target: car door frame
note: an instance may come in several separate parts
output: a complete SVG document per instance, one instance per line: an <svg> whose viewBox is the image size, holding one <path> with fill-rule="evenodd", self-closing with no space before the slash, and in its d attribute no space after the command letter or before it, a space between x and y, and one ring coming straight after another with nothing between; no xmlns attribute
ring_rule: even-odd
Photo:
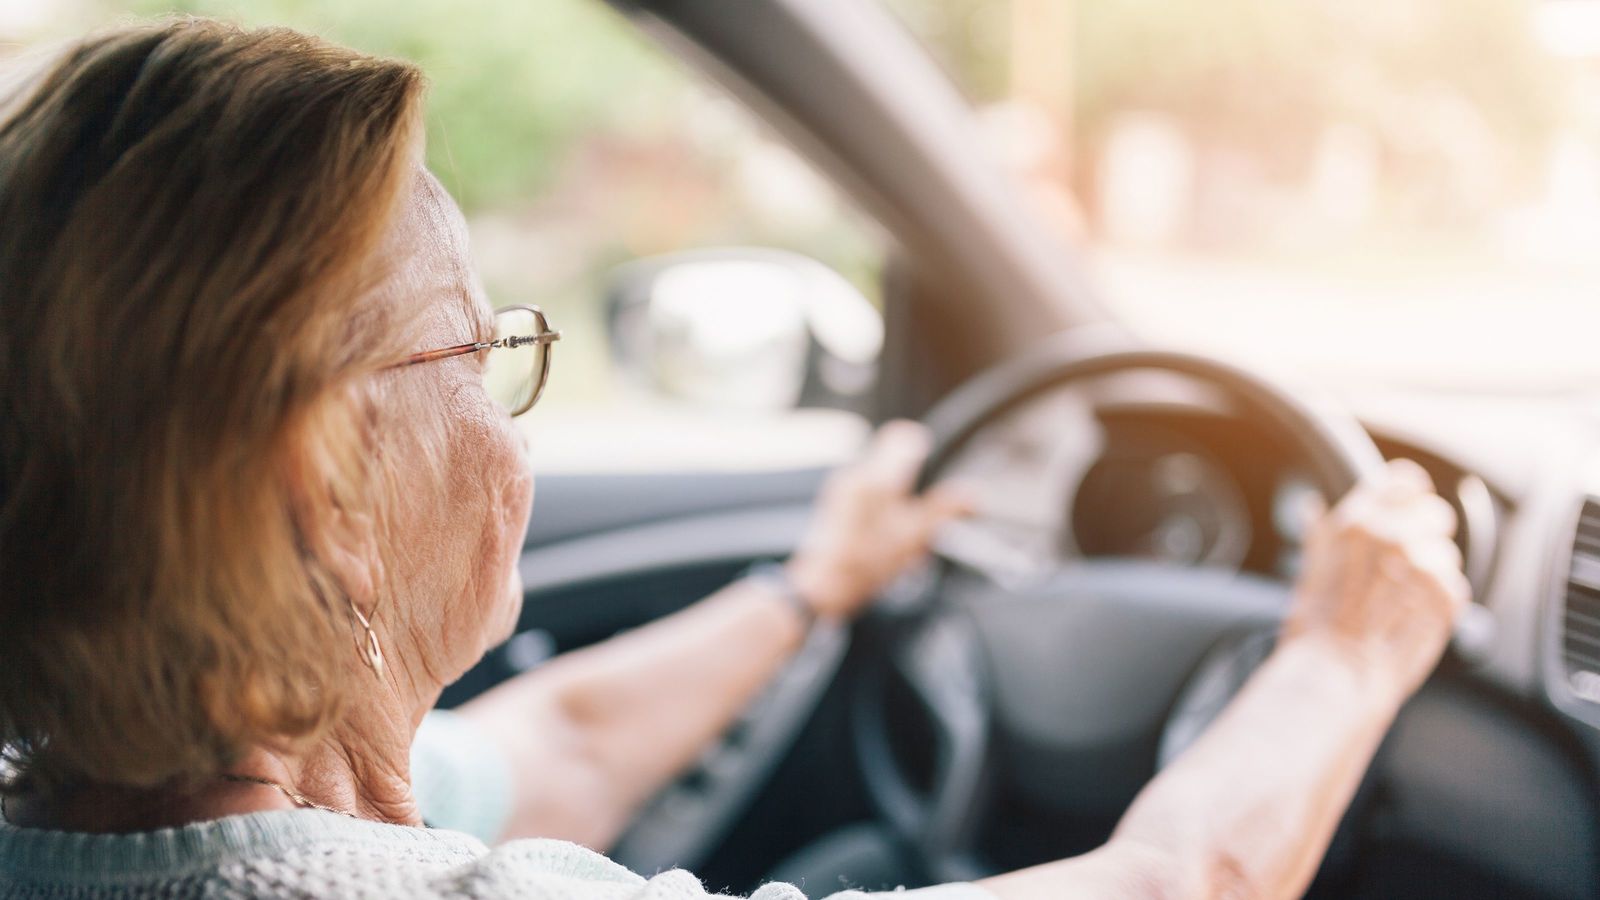
<svg viewBox="0 0 1600 900"><path fill-rule="evenodd" d="M982 144L980 123L971 105L921 46L881 4L867 0L606 0L647 34L724 86L831 180L891 235L896 256L886 288L887 345L880 375L879 416L917 416L944 390L1045 335L1076 325L1111 320L1097 299L1075 248L1030 205L1016 180L1004 173Z"/></svg>

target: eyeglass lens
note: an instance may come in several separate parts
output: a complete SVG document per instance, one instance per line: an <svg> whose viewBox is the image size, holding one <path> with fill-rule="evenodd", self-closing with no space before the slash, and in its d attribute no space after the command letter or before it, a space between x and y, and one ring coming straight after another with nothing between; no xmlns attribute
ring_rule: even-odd
<svg viewBox="0 0 1600 900"><path fill-rule="evenodd" d="M485 375L487 393L515 416L525 412L538 400L548 373L550 347L546 342L530 341L514 347L498 346L488 351ZM510 307L498 310L495 317L496 341L512 337L526 338L543 334L549 330L543 316L537 311L522 307Z"/></svg>

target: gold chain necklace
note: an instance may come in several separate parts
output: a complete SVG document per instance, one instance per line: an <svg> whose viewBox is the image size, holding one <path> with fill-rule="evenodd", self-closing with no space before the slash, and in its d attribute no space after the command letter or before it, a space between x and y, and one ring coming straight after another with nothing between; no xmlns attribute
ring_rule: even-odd
<svg viewBox="0 0 1600 900"><path fill-rule="evenodd" d="M353 813L316 802L298 791L272 780L255 776L232 774L222 774L221 779L238 783L246 783L275 788L295 804L360 820L361 817ZM9 818L6 812L4 795L0 795L0 819L9 822Z"/></svg>
<svg viewBox="0 0 1600 900"><path fill-rule="evenodd" d="M261 777L228 773L219 776L225 780L240 783L249 783L276 789L294 803L301 806L341 815L358 820L362 818L351 812L319 803L291 788L275 781Z"/></svg>

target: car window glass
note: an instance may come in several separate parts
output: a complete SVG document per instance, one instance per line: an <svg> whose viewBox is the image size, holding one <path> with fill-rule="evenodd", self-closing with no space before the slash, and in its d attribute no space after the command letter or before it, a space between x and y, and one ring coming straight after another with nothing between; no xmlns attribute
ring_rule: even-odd
<svg viewBox="0 0 1600 900"><path fill-rule="evenodd" d="M1600 356L1591 350L1600 323L1600 91L1600 4L1584 0L1394 0L1382 3L1257 0L890 0L889 4L977 104L995 157L1018 173L1047 218L1069 239L1086 246L1095 281L1118 314L1158 339L1338 377L1340 383L1371 381L1446 388L1546 391L1590 390L1600 375Z"/></svg>
<svg viewBox="0 0 1600 900"><path fill-rule="evenodd" d="M133 15L183 12L303 29L369 52L398 56L420 64L428 77L428 164L465 208L479 274L495 305L538 304L565 334L554 353L551 381L539 407L525 417L537 470L546 472L784 470L831 463L851 456L868 430L863 416L836 407L860 405L871 386L881 320L858 307L835 309L842 284L875 305L884 239L828 183L728 97L652 43L600 0L346 0L324 4L285 0L8 0L0 5L0 54ZM808 285L841 276L808 300L807 327L817 334L796 356L828 345L870 357L849 365L847 393L799 410L770 396L800 395L770 353L753 376L739 359L701 363L689 389L676 394L624 367L610 338L605 298L611 274L624 263L695 248L777 247L827 267L806 275ZM792 287L751 278L676 278L679 300L717 302L711 337L721 340L781 331L796 314L775 295ZM687 346L658 341L654 371L695 369L679 357L706 344Z"/></svg>

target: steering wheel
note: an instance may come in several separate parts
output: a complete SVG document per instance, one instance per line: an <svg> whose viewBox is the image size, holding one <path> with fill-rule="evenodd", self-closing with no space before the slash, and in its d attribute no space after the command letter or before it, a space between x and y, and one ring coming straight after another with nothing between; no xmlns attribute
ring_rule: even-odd
<svg viewBox="0 0 1600 900"><path fill-rule="evenodd" d="M1135 561L1079 560L1026 587L999 584L963 568L957 553L934 567L915 602L895 614L892 601L874 624L884 645L883 664L858 695L854 719L857 755L869 794L879 813L935 880L962 880L989 874L976 845L988 795L1003 770L1033 803L1082 821L1114 822L1152 773L1174 702L1205 657L1226 641L1276 628L1289 602L1289 587L1278 580L1254 575ZM931 485L968 441L1012 408L1067 382L1134 370L1157 370L1188 377L1224 393L1246 415L1274 431L1297 456L1329 505L1384 464L1380 452L1353 417L1284 389L1245 368L1196 354L1137 345L1119 333L1079 329L1056 337L964 384L925 417L935 441L920 484ZM930 731L911 743L891 733L889 703L910 704Z"/></svg>

